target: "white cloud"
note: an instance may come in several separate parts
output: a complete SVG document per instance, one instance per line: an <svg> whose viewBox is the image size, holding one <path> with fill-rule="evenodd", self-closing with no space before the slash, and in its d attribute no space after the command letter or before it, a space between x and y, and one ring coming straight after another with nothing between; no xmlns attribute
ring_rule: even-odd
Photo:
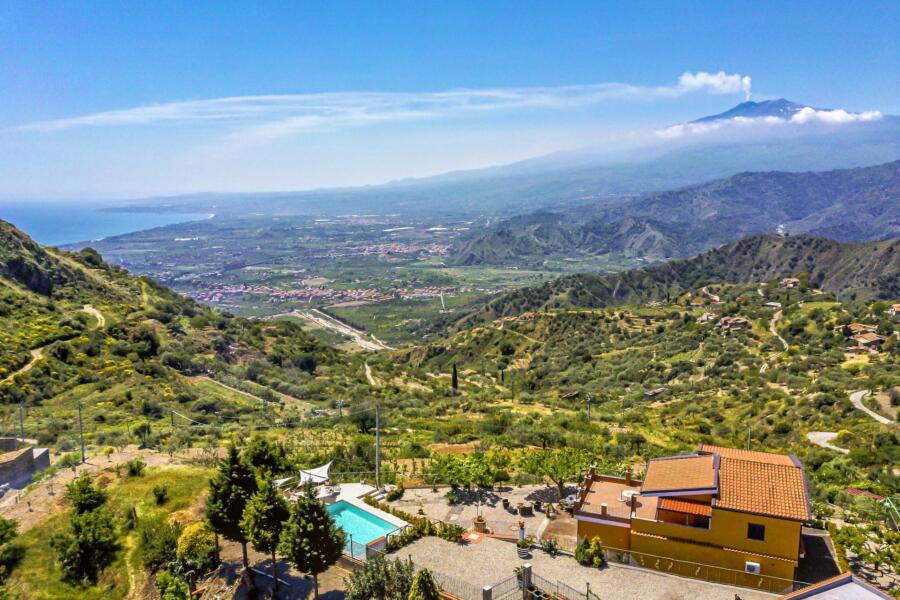
<svg viewBox="0 0 900 600"><path fill-rule="evenodd" d="M750 77L737 74L726 74L723 70L716 73L701 72L693 73L685 73L680 76L678 86L685 91L705 91L716 94L730 94L743 93L746 100L750 99L752 89Z"/></svg>
<svg viewBox="0 0 900 600"><path fill-rule="evenodd" d="M657 131L657 136L667 139L679 138L688 135L700 135L726 129L733 130L745 129L750 127L769 126L805 125L809 123L842 124L880 120L884 115L879 111L867 111L859 113L852 113L842 109L828 110L818 110L807 106L792 115L789 119L775 116L751 117L736 117L732 118L681 124L665 128Z"/></svg>
<svg viewBox="0 0 900 600"><path fill-rule="evenodd" d="M154 124L226 124L234 129L232 135L245 139L270 139L306 130L353 126L376 122L436 119L459 114L534 109L559 110L595 104L610 99L637 98L671 98L693 93L734 94L750 92L750 77L736 74L698 72L682 74L676 84L669 86L638 86L618 82L571 86L467 89L417 93L359 92L245 96L183 101L93 113L74 117L29 123L17 128L23 131L54 132L83 127L136 126Z"/></svg>
<svg viewBox="0 0 900 600"><path fill-rule="evenodd" d="M837 124L871 121L881 119L883 115L880 111L867 111L860 113L851 113L842 109L830 110L819 110L809 107L805 107L791 117L791 121L795 123L819 122Z"/></svg>

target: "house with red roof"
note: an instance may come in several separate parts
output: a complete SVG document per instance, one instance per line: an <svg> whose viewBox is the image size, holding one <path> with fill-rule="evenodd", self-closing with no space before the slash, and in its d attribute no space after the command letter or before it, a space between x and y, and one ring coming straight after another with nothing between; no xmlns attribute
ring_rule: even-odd
<svg viewBox="0 0 900 600"><path fill-rule="evenodd" d="M584 479L574 511L579 540L599 538L608 551L625 557L633 564L679 574L780 592L792 590L798 563L804 552L801 541L801 526L812 519L804 467L794 455L766 453L701 444L695 454L650 459L643 480L635 480L629 471L624 478L599 474L592 468Z"/></svg>

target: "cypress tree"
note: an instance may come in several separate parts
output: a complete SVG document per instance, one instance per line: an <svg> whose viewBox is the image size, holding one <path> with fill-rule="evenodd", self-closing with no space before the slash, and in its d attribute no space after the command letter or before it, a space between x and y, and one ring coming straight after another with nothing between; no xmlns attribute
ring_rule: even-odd
<svg viewBox="0 0 900 600"><path fill-rule="evenodd" d="M241 458L236 447L229 446L227 457L219 464L218 472L210 482L210 492L206 508L206 517L215 533L230 540L241 544L243 565L246 570L249 566L247 547L248 539L241 525L244 511L249 500L257 490L257 482L252 470Z"/></svg>
<svg viewBox="0 0 900 600"><path fill-rule="evenodd" d="M289 510L287 504L275 487L271 479L267 477L262 483L257 491L250 499L246 506L241 524L244 533L255 549L260 552L270 554L272 561L273 594L277 589L276 552L285 521L289 518Z"/></svg>
<svg viewBox="0 0 900 600"><path fill-rule="evenodd" d="M307 482L302 497L290 508L290 515L281 535L279 551L299 571L312 575L314 583L314 598L318 598L318 575L324 572L340 558L346 535L336 524L323 503L317 498L315 489L311 482Z"/></svg>

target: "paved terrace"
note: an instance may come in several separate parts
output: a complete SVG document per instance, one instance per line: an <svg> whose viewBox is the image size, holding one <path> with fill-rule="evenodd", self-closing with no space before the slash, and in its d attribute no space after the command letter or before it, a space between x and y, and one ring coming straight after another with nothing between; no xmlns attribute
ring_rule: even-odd
<svg viewBox="0 0 900 600"><path fill-rule="evenodd" d="M543 512L534 512L533 516L520 516L503 508L502 499L507 498L513 508L520 502L532 502L538 498L542 501L557 502L557 488L540 485L517 488L506 487L497 492L486 491L481 494L481 507L477 505L477 494L473 492L467 493L460 491L463 502L453 505L449 505L445 496L450 488L440 487L436 493L429 488L415 489L407 489L400 500L389 502L390 505L416 516L420 507L428 517L449 523L460 525L466 529L473 529L473 520L480 510L493 534L508 536L518 536L518 524L520 520L525 522L526 533L537 537L546 519Z"/></svg>
<svg viewBox="0 0 900 600"><path fill-rule="evenodd" d="M611 565L603 569L594 569L581 566L570 557L564 556L551 557L540 550L534 550L531 559L523 560L518 558L514 544L496 539L486 538L475 544L456 544L434 537L425 537L398 551L394 556L405 559L409 556L417 565L466 582L479 588L505 579L513 575L515 567L528 563L532 564L534 573L547 580L564 582L576 590L585 590L589 582L591 590L603 600L734 600L736 595L743 600L772 600L776 596L744 588L738 588L617 565Z"/></svg>

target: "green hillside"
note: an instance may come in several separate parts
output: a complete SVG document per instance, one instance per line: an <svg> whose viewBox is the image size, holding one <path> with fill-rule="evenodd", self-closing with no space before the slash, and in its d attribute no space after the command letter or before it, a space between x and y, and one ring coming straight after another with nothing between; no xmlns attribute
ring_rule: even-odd
<svg viewBox="0 0 900 600"><path fill-rule="evenodd" d="M179 426L217 421L236 424L258 418L261 400L272 401L279 409L275 418L286 419L306 411L312 389L334 393L352 396L362 379L353 359L319 342L298 325L284 321L252 321L222 313L178 295L148 279L135 277L118 267L108 264L91 248L73 254L39 246L9 224L0 221L0 405L8 419L20 403L26 408L25 434L38 438L40 443L72 448L76 434L71 428L78 400L84 402L89 444L136 441L133 419L142 417L156 433L155 422L170 423L175 410ZM172 427L150 439L143 435L143 443L164 444L173 434Z"/></svg>
<svg viewBox="0 0 900 600"><path fill-rule="evenodd" d="M785 172L740 173L729 178L669 191L643 195L622 201L605 200L564 211L545 210L512 218L460 244L451 260L454 264L539 263L549 256L611 254L657 260L687 256L745 236L782 229L792 234L807 234L845 241L885 240L900 235L900 160L878 166L822 172L789 173Z"/></svg>
<svg viewBox="0 0 900 600"><path fill-rule="evenodd" d="M855 244L805 236L791 236L757 235L708 251L689 259L672 261L655 266L609 275L578 274L559 278L539 286L527 287L502 296L462 320L462 326L487 320L546 308L585 307L600 307L673 297L704 282L756 283L802 274L811 286L833 293L838 297L845 300L900 297L900 240Z"/></svg>

